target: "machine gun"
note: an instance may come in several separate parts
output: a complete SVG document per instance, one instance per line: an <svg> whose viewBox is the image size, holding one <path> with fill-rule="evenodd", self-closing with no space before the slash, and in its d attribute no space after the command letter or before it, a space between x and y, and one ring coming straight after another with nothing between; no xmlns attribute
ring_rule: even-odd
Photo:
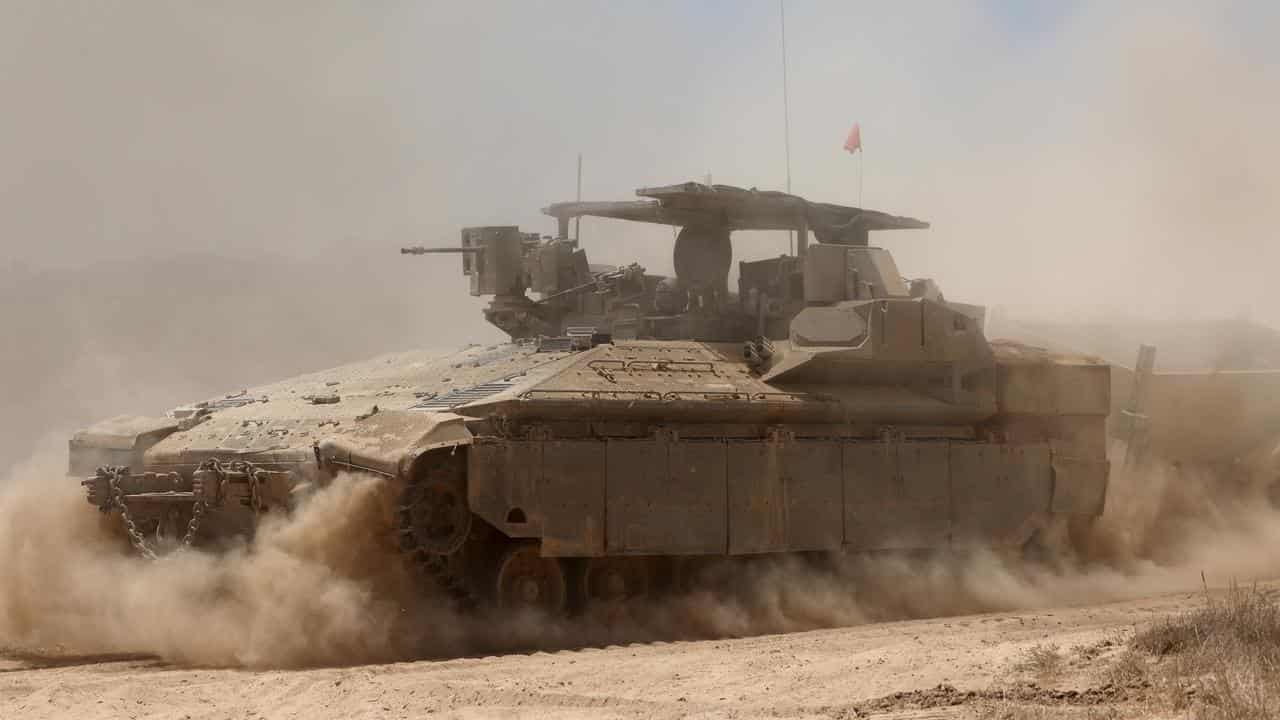
<svg viewBox="0 0 1280 720"><path fill-rule="evenodd" d="M469 277L472 296L493 296L485 313L486 320L508 333L513 339L564 336L569 327L592 329L600 334L634 336L634 320L651 297L660 278L645 275L645 269L636 263L623 267L592 268L577 241L522 232L516 226L484 226L463 228L460 247L402 247L401 254L462 254L463 274Z"/></svg>

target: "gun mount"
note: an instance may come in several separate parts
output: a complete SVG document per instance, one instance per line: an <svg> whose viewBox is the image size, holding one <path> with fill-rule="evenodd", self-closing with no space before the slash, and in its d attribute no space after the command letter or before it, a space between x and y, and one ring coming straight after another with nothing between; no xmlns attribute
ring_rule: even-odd
<svg viewBox="0 0 1280 720"><path fill-rule="evenodd" d="M622 267L588 265L586 255L573 239L541 237L536 233L525 233L513 226L482 226L463 229L461 247L401 248L403 254L461 253L463 274L469 277L472 296L493 296L484 318L516 339L565 336L569 327L581 327L622 337L637 337L635 325L643 307L650 307L661 278L645 274L644 268L635 264Z"/></svg>
<svg viewBox="0 0 1280 720"><path fill-rule="evenodd" d="M484 317L515 339L567 335L569 328L586 328L621 339L641 338L740 341L756 336L786 338L791 320L809 304L913 295L886 251L868 246L870 231L928 228L925 221L864 209L809 201L791 194L727 186L689 183L637 190L638 201L556 203L542 211L557 220L556 237L524 232L513 226L465 227L459 247L403 248L405 254L462 253L463 273L471 278L471 295L493 297ZM674 278L648 274L640 265L591 266L577 240L568 237L571 220L586 216L679 226L673 249ZM728 281L733 259L731 233L742 230L787 230L797 232L796 254L740 263L737 293L729 292ZM817 244L809 245L811 231Z"/></svg>

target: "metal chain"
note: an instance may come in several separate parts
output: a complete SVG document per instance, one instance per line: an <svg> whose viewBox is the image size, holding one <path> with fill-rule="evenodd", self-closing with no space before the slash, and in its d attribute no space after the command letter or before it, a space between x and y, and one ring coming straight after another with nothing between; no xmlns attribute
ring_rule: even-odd
<svg viewBox="0 0 1280 720"><path fill-rule="evenodd" d="M243 469L246 475L248 482L248 506L255 514L259 514L265 511L265 504L262 498L260 471L251 464L246 461Z"/></svg>
<svg viewBox="0 0 1280 720"><path fill-rule="evenodd" d="M192 545L198 532L204 514L206 509L206 502L203 500L197 500L192 507L192 516L189 522L186 533L182 539L179 551L184 550Z"/></svg>
<svg viewBox="0 0 1280 720"><path fill-rule="evenodd" d="M120 510L125 529L131 543L141 556L148 560L156 560L157 556L146 544L143 536L138 530L125 502L122 489L120 488L119 483L127 468L116 466L100 469L99 473L105 472L112 504Z"/></svg>
<svg viewBox="0 0 1280 720"><path fill-rule="evenodd" d="M220 482L224 481L228 473L243 473L246 479L248 492L248 498L241 501L256 513L266 512L266 502L262 496L263 471L252 463L244 460L236 460L224 464L215 458L210 458L202 463L197 470L197 474L203 470L209 470L216 474ZM200 506L197 514L193 515L193 523L207 509L205 501L201 500L196 504ZM193 489L198 497L204 496L203 483L197 483Z"/></svg>
<svg viewBox="0 0 1280 720"><path fill-rule="evenodd" d="M146 543L143 534L138 530L126 503L120 482L127 473L129 468L118 466L99 468L99 476L105 476L108 484L110 501L107 510L112 506L119 508L126 532L132 545L145 560L157 560L158 556ZM206 500L200 499L192 505L192 517L177 552L185 550L193 544L200 527L201 522L207 508Z"/></svg>

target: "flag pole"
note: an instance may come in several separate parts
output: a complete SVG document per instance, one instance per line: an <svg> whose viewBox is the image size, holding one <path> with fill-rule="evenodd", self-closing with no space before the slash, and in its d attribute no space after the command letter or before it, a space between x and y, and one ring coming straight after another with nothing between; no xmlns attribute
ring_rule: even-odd
<svg viewBox="0 0 1280 720"><path fill-rule="evenodd" d="M789 112L788 79L785 20L785 0L779 0L781 39L781 51L784 111L784 147L786 174L785 179L785 187L787 194L791 194L791 163L789 139ZM794 231L789 231L789 244L790 254L796 254Z"/></svg>
<svg viewBox="0 0 1280 720"><path fill-rule="evenodd" d="M863 184L863 157L865 153L865 149L859 148L858 157L859 155L858 166L858 207L862 208Z"/></svg>

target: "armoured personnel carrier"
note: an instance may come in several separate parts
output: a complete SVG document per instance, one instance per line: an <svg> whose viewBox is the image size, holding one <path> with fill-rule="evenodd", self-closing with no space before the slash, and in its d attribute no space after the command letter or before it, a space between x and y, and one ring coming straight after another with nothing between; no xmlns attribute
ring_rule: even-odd
<svg viewBox="0 0 1280 720"><path fill-rule="evenodd" d="M406 254L458 253L473 295L491 297L484 318L510 336L510 342L443 355L419 351L387 356L177 409L161 417L111 419L77 434L70 443L71 472L83 478L91 504L117 516L144 555L159 543L215 545L220 537L251 532L259 515L287 510L300 491L346 471L390 477L401 494L387 531L427 577L460 598L560 611L579 599L617 601L684 578L706 558L791 553L1049 547L1066 527L1100 514L1109 480L1104 438L1110 391L1109 366L1099 361L985 338L983 308L947 301L932 280L903 278L889 252L869 243L872 232L929 227L922 221L780 193L689 183L638 190L635 201L558 203L543 210L558 222L554 237L503 226L465 228L456 248L404 248ZM568 228L583 215L679 227L674 243L675 277L654 276L638 265L592 266ZM734 231L793 231L795 253L738 263L734 289L730 288Z"/></svg>

